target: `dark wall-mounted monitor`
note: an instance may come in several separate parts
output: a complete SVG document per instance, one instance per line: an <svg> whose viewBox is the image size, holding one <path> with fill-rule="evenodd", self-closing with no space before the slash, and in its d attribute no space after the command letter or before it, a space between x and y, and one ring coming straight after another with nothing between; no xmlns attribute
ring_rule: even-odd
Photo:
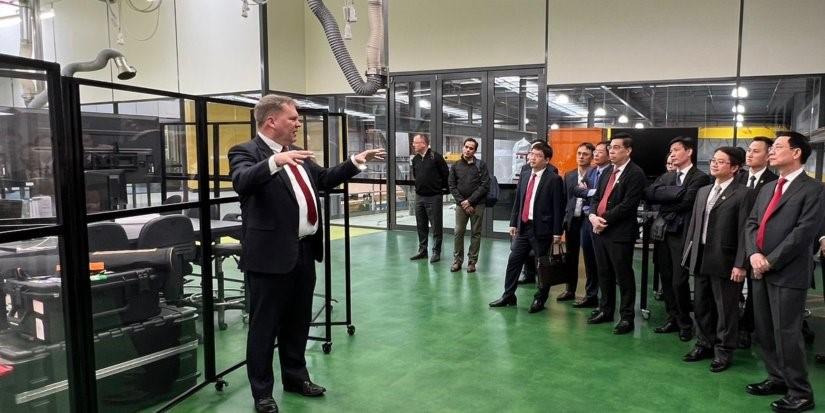
<svg viewBox="0 0 825 413"><path fill-rule="evenodd" d="M624 132L630 134L633 140L633 148L631 156L632 160L643 169L648 179L654 179L662 174L666 171L665 166L667 156L669 152L669 143L674 137L684 136L692 138L698 146L698 128L647 128L643 129L625 128L613 128L610 135L614 137L617 133ZM694 166L697 162L697 151L693 150L693 160Z"/></svg>

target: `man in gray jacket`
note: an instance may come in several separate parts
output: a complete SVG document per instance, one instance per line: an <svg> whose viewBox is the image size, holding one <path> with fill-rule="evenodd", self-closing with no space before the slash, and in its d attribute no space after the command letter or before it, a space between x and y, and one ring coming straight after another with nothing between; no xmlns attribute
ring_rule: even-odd
<svg viewBox="0 0 825 413"><path fill-rule="evenodd" d="M454 261L451 267L451 272L456 272L460 270L463 264L464 244L464 236L468 219L471 224L471 241L468 253L468 273L475 273L480 244L484 210L486 198L490 183L489 173L485 163L479 159L474 158L478 147L478 142L472 138L467 138L463 143L462 157L456 163L451 166L448 179L448 184L450 191L456 202L455 215Z"/></svg>

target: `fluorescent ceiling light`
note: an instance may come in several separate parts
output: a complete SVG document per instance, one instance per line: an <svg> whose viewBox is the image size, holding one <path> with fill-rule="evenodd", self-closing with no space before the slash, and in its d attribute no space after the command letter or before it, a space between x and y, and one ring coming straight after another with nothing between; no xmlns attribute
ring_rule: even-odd
<svg viewBox="0 0 825 413"><path fill-rule="evenodd" d="M570 100L568 95L563 93L558 95L557 95L554 100L556 103L564 105L564 104L568 104Z"/></svg>
<svg viewBox="0 0 825 413"><path fill-rule="evenodd" d="M643 123L641 122L637 122L636 124L635 122L634 128L639 129L643 129L645 127Z"/></svg>
<svg viewBox="0 0 825 413"><path fill-rule="evenodd" d="M741 122L745 121L744 120L744 115L740 114L737 114L735 117L736 121Z"/></svg>
<svg viewBox="0 0 825 413"><path fill-rule="evenodd" d="M745 113L746 109L744 105L743 104L739 104L732 107L732 112L735 113Z"/></svg>
<svg viewBox="0 0 825 413"><path fill-rule="evenodd" d="M742 86L733 89L731 93L731 96L735 98L744 98L748 97L749 94L748 89Z"/></svg>
<svg viewBox="0 0 825 413"><path fill-rule="evenodd" d="M625 124L629 122L629 120L627 116L625 115L620 115L618 119L618 123Z"/></svg>
<svg viewBox="0 0 825 413"><path fill-rule="evenodd" d="M421 108L426 109L430 109L431 107L429 100L424 99L420 99L418 102L418 106Z"/></svg>
<svg viewBox="0 0 825 413"><path fill-rule="evenodd" d="M605 108L601 107L595 108L594 115L597 116L601 117L606 116L606 112Z"/></svg>
<svg viewBox="0 0 825 413"><path fill-rule="evenodd" d="M550 129L555 130L559 129L559 125L557 123L553 123L550 125Z"/></svg>

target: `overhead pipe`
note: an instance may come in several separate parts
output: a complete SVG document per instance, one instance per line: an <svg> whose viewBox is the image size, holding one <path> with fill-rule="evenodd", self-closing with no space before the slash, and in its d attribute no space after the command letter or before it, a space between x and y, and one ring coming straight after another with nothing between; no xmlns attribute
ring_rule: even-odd
<svg viewBox="0 0 825 413"><path fill-rule="evenodd" d="M370 33L367 45L367 60L366 81L362 78L354 64L340 33L337 22L321 0L307 0L307 4L322 25L329 44L336 60L350 86L356 94L364 96L374 95L379 89L386 87L387 75L387 69L384 56L384 31L383 0L368 0L368 18L370 25Z"/></svg>
<svg viewBox="0 0 825 413"><path fill-rule="evenodd" d="M118 70L118 79L123 80L128 80L134 78L137 72L135 68L128 64L124 55L119 51L107 48L100 51L94 60L91 61L71 63L64 66L61 70L61 76L68 77L73 77L75 73L93 71L101 69L106 66L110 58ZM45 89L37 95L29 104L30 108L39 108L44 106L48 100L48 93Z"/></svg>

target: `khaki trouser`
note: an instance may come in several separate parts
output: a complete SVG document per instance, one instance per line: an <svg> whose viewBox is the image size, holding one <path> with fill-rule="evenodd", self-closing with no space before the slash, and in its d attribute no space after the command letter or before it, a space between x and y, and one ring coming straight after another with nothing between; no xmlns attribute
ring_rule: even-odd
<svg viewBox="0 0 825 413"><path fill-rule="evenodd" d="M464 252L464 236L468 220L471 222L471 240L469 250L467 255L469 263L476 263L478 258L483 223L484 205L482 204L476 206L472 215L466 213L457 203L456 208L455 222L454 257L455 262L463 262Z"/></svg>

